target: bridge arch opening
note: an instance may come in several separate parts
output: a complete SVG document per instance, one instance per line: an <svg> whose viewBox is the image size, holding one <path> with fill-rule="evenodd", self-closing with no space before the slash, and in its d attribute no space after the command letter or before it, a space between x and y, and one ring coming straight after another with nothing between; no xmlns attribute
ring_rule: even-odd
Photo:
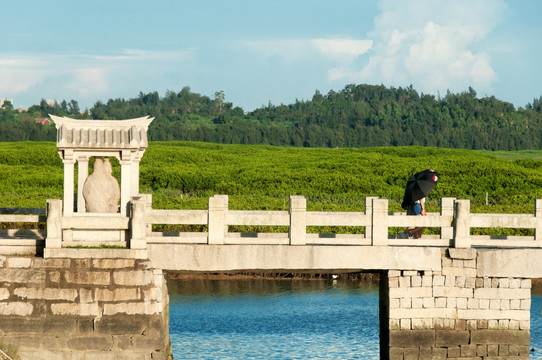
<svg viewBox="0 0 542 360"><path fill-rule="evenodd" d="M295 358L309 358L317 355L324 358L347 358L362 355L368 359L380 359L381 336L379 323L382 312L379 304L386 304L381 301L380 272L327 273L247 272L240 273L187 273L171 272L166 274L170 299L169 313L170 323L170 336L174 355L183 358L200 358L212 353L240 357L280 358L291 356Z"/></svg>
<svg viewBox="0 0 542 360"><path fill-rule="evenodd" d="M531 315L530 322L530 335L531 339L530 344L530 348L531 358L536 358L534 359L542 358L542 278L536 278L531 280L532 281L531 298L530 311Z"/></svg>

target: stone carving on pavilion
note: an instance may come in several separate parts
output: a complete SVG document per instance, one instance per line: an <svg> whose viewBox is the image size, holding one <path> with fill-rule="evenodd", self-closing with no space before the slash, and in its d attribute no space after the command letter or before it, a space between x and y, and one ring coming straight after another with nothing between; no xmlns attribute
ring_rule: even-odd
<svg viewBox="0 0 542 360"><path fill-rule="evenodd" d="M103 160L98 158L95 159L93 172L86 180L83 187L83 194L85 201L86 212L109 213L114 213L118 212L118 205L120 198L120 188L117 181L112 175L112 168L108 157Z"/></svg>

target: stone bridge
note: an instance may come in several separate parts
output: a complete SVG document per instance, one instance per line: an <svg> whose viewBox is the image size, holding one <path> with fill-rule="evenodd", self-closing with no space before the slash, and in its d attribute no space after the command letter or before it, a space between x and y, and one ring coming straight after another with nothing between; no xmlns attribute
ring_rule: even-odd
<svg viewBox="0 0 542 360"><path fill-rule="evenodd" d="M152 119L145 118L122 121L82 121L52 116L58 129L58 152L64 163L64 199L49 199L44 209L0 209L0 223L26 224L25 229L0 229L0 344L17 347L21 359L166 359L170 357L167 283L165 275L169 272L305 272L332 273L369 271L380 273L380 347L382 359L529 359L530 338L531 278L542 278L542 199L535 200L534 214L489 214L471 213L469 200L446 198L440 199L440 211L417 217L389 211L387 199L368 196L360 212L336 212L308 211L305 197L291 195L288 209L281 211L229 210L227 195L216 195L210 198L207 210L152 209L152 195L139 193L139 162L147 146L146 129ZM120 206L115 213L86 212L83 188L89 175L88 166L93 157L117 157L121 165ZM408 225L432 228L431 234L415 240L398 238L397 233ZM186 232L178 231L160 232L160 224L178 230L192 224L202 231ZM499 229L521 229L521 236L502 236ZM248 227L266 228L268 232L243 231ZM340 230L321 234L322 227ZM75 162L78 168L75 187ZM476 235L481 228L486 235Z"/></svg>
<svg viewBox="0 0 542 360"><path fill-rule="evenodd" d="M61 200L48 200L44 215L37 209L10 209L20 214L0 214L0 222L46 222L46 231L4 231L0 245L0 280L0 343L17 345L23 359L71 359L73 355L83 359L143 359L168 358L168 301L165 274L169 272L213 272L258 271L335 273L368 271L380 273L381 359L444 359L460 357L474 359L529 359L531 279L542 277L541 200L536 200L535 214L489 214L469 213L469 200L441 199L440 212L423 217L411 217L387 211L387 199L367 198L364 212L307 212L304 197L292 196L288 211L254 211L228 210L227 195L210 197L208 210L153 210L151 196L141 194L130 199L127 214L63 213ZM397 230L410 225L438 229L418 240L398 238ZM471 235L471 228L487 228L489 234L503 228L531 229L530 236ZM159 224L202 225L204 232L164 232L152 231ZM313 232L316 226L352 228L352 234L323 234ZM277 230L269 233L233 232L229 230L258 225ZM12 256L29 252L43 255L35 257Z"/></svg>

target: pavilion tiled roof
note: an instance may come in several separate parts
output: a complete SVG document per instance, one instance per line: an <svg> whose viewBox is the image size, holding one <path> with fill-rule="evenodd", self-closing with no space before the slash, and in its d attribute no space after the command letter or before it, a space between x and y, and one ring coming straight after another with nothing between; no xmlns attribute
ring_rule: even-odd
<svg viewBox="0 0 542 360"><path fill-rule="evenodd" d="M59 150L64 149L81 149L90 150L94 149L107 150L143 150L147 148L148 144L147 133L148 127L154 118L148 116L144 117L124 120L83 120L49 115L54 122L57 129L57 146Z"/></svg>

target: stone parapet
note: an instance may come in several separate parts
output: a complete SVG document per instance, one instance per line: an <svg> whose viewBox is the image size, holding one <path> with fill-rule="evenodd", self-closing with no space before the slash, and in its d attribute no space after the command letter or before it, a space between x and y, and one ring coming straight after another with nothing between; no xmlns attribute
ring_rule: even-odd
<svg viewBox="0 0 542 360"><path fill-rule="evenodd" d="M0 263L0 343L17 346L20 359L168 359L170 355L168 313L168 293L162 271L151 268L150 260L99 258L92 259L68 258L43 259L39 258L3 257Z"/></svg>
<svg viewBox="0 0 542 360"><path fill-rule="evenodd" d="M477 249L443 249L441 271L415 271L393 270L388 271L387 289L383 292L389 308L389 354L389 359L445 359L454 358L477 359L529 359L530 329L531 281L529 278L477 276Z"/></svg>

